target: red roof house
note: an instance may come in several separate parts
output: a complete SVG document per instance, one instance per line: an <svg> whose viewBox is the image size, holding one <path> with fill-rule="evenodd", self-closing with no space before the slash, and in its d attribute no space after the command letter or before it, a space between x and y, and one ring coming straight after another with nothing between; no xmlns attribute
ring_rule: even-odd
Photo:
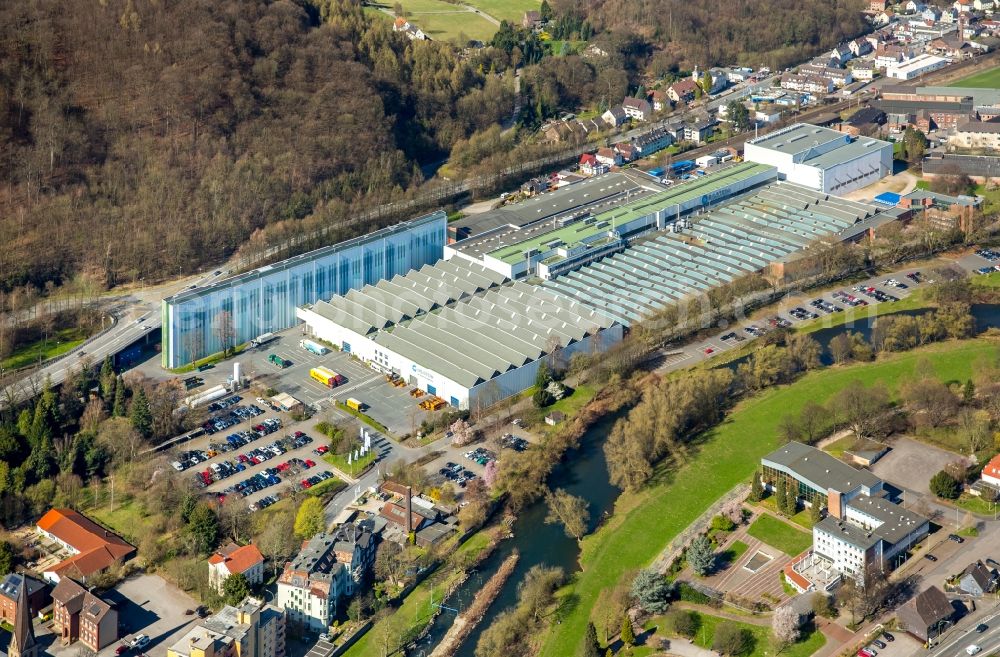
<svg viewBox="0 0 1000 657"><path fill-rule="evenodd" d="M47 570L43 575L47 580L57 583L63 576L70 576L85 582L87 577L103 571L115 564L126 561L135 555L137 549L119 536L72 509L56 508L49 511L39 520L36 526L39 533L70 551L72 556Z"/></svg>
<svg viewBox="0 0 1000 657"><path fill-rule="evenodd" d="M1000 455L997 455L990 460L983 469L982 474L982 479L987 483L1000 487Z"/></svg>
<svg viewBox="0 0 1000 657"><path fill-rule="evenodd" d="M208 559L209 569L209 581L211 586L221 593L224 582L230 575L243 574L250 585L263 583L264 557L255 544L239 546L233 542L219 550Z"/></svg>

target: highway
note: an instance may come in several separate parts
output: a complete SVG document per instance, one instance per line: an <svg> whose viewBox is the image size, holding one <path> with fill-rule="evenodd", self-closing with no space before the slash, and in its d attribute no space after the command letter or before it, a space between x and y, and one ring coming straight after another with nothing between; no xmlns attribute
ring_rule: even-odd
<svg viewBox="0 0 1000 657"><path fill-rule="evenodd" d="M0 393L0 408L19 403L38 394L47 377L54 385L61 384L85 363L100 363L106 356L116 354L144 336L154 332L161 327L160 300L192 285L203 285L221 279L224 275L220 269L218 274L201 275L138 291L131 294L115 298L107 313L114 324L76 349L34 371L28 372L5 386Z"/></svg>

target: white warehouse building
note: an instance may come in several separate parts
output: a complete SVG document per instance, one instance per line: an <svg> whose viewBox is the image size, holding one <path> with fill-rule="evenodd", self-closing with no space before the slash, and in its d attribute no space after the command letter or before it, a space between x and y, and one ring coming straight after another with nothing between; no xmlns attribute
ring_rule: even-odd
<svg viewBox="0 0 1000 657"><path fill-rule="evenodd" d="M800 184L826 193L841 194L870 185L892 173L893 151L891 143L867 137L856 137L833 130L808 124L796 124L745 143L745 160L776 166L780 179Z"/></svg>
<svg viewBox="0 0 1000 657"><path fill-rule="evenodd" d="M533 386L539 365L548 358L566 363L574 353L602 351L622 339L623 326L612 318L579 302L537 286L511 281L501 274L462 258L429 265L415 271L297 309L297 314L312 335L350 353L378 371L399 375L409 384L441 398L458 409L484 408Z"/></svg>

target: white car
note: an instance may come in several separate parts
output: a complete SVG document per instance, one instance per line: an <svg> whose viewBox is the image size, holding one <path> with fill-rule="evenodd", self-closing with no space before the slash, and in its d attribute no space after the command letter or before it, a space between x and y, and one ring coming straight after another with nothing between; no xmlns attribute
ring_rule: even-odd
<svg viewBox="0 0 1000 657"><path fill-rule="evenodd" d="M149 643L150 639L147 635L143 634L138 634L132 641L130 645L134 648L140 650L144 649Z"/></svg>
<svg viewBox="0 0 1000 657"><path fill-rule="evenodd" d="M976 644L970 644L965 650L966 654L971 656L976 654L982 651L982 648Z"/></svg>

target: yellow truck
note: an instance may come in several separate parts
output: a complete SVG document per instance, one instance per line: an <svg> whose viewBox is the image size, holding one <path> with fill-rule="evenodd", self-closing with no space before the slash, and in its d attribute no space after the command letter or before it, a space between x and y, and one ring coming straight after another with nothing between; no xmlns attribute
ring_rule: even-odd
<svg viewBox="0 0 1000 657"><path fill-rule="evenodd" d="M324 385L333 388L339 385L345 381L345 378L341 375L325 367L318 367L310 369L310 377Z"/></svg>
<svg viewBox="0 0 1000 657"><path fill-rule="evenodd" d="M366 405L362 402L356 399L352 398L348 398L345 403L347 407L353 410L360 412L366 409Z"/></svg>

